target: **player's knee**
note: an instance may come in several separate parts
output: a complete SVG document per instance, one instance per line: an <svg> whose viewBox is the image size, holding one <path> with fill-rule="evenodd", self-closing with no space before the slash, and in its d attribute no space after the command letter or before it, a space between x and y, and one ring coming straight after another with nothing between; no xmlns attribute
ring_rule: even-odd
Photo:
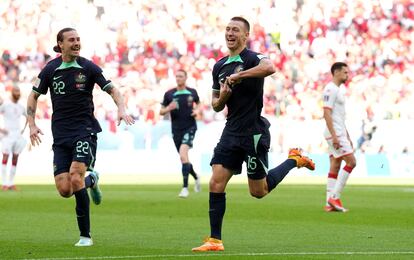
<svg viewBox="0 0 414 260"><path fill-rule="evenodd" d="M8 160L8 154L3 154L2 160L2 164L7 164Z"/></svg>
<svg viewBox="0 0 414 260"><path fill-rule="evenodd" d="M266 196L267 194L267 192L265 191L250 191L250 195L255 198L260 199Z"/></svg>
<svg viewBox="0 0 414 260"><path fill-rule="evenodd" d="M70 187L60 187L58 190L60 195L65 198L68 198L72 196L72 191Z"/></svg>
<svg viewBox="0 0 414 260"><path fill-rule="evenodd" d="M210 192L224 192L225 187L225 183L222 182L222 181L211 178L209 184L209 188Z"/></svg>
<svg viewBox="0 0 414 260"><path fill-rule="evenodd" d="M185 158L187 157L181 156L180 155L180 159L181 163L188 163L188 160Z"/></svg>
<svg viewBox="0 0 414 260"><path fill-rule="evenodd" d="M84 180L81 179L80 175L76 174L72 174L74 175L71 175L71 183L72 187L76 190L83 186Z"/></svg>
<svg viewBox="0 0 414 260"><path fill-rule="evenodd" d="M356 167L356 160L352 160L350 161L346 164L349 168L351 168L352 169Z"/></svg>
<svg viewBox="0 0 414 260"><path fill-rule="evenodd" d="M12 163L13 165L17 165L18 160L19 156L18 154L13 154L12 159Z"/></svg>

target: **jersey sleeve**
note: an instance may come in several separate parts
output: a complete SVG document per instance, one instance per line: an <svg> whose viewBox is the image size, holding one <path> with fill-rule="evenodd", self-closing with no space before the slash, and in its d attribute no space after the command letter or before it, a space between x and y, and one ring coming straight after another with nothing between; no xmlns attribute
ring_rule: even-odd
<svg viewBox="0 0 414 260"><path fill-rule="evenodd" d="M162 100L161 105L165 107L169 105L170 104L172 100L170 94L169 96L169 92L167 92L164 94L163 101Z"/></svg>
<svg viewBox="0 0 414 260"><path fill-rule="evenodd" d="M268 57L267 56L260 53L254 53L253 58L253 67L258 65L262 59L268 59Z"/></svg>
<svg viewBox="0 0 414 260"><path fill-rule="evenodd" d="M49 78L46 76L48 75L47 70L48 72L47 68L46 68L41 71L33 84L33 86L32 90L36 92L36 93L43 94L43 95L47 93L49 84Z"/></svg>
<svg viewBox="0 0 414 260"><path fill-rule="evenodd" d="M95 82L102 90L106 91L109 87L113 87L112 82L105 77L101 68L92 62L89 62L89 65L91 69L91 72L95 80Z"/></svg>
<svg viewBox="0 0 414 260"><path fill-rule="evenodd" d="M219 63L216 63L213 68L212 75L213 81L213 85L212 87L213 91L218 91L219 93L220 89L219 79L218 72L218 66L217 64Z"/></svg>
<svg viewBox="0 0 414 260"><path fill-rule="evenodd" d="M332 109L334 105L338 91L338 89L332 88L328 86L324 88L323 95L323 106L324 108L328 108Z"/></svg>
<svg viewBox="0 0 414 260"><path fill-rule="evenodd" d="M200 102L200 100L198 94L196 90L194 90L194 102L197 104L201 103Z"/></svg>

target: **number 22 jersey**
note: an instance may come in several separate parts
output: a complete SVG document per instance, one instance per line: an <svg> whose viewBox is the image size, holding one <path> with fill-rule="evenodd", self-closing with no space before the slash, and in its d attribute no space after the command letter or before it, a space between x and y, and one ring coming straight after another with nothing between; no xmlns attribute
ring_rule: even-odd
<svg viewBox="0 0 414 260"><path fill-rule="evenodd" d="M50 61L41 71L33 87L34 91L40 94L46 94L50 89L50 94L53 112L52 117L52 132L55 144L62 142L75 137L83 137L103 131L100 126L94 115L93 91L95 83L103 90L112 86L111 81L107 80L102 74L102 69L86 58L78 57L72 62L63 62L61 56Z"/></svg>

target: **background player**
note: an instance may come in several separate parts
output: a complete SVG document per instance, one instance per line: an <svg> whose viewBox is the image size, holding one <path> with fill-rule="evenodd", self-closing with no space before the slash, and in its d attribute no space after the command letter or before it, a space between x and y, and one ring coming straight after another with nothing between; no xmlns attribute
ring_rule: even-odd
<svg viewBox="0 0 414 260"><path fill-rule="evenodd" d="M2 162L2 190L16 190L16 186L14 185L14 181L19 155L23 150L26 144L26 142L22 135L27 125L27 120L25 108L19 102L21 94L19 86L14 86L11 91L11 98L0 105L0 112L3 116L4 122L4 132L5 136L2 141L2 151L3 155ZM10 154L12 155L10 171L7 179L7 166ZM21 126L21 116L25 117L25 124L22 130Z"/></svg>
<svg viewBox="0 0 414 260"><path fill-rule="evenodd" d="M94 116L94 108L92 92L96 83L103 90L110 94L118 108L118 121L124 120L128 125L134 122L132 118L126 114L123 98L118 90L113 87L112 83L103 76L100 68L89 60L79 56L81 45L80 38L76 30L71 28L64 28L57 35L57 45L53 48L57 52L62 53L62 55L50 61L41 71L31 93L28 98L27 109L31 143L35 145L41 142L39 134L43 134L35 122L35 113L37 105L37 100L40 94L46 94L49 88L53 107L52 124L55 183L60 195L66 198L71 197L74 193L76 201L76 212L78 225L80 232L80 240L74 246L89 246L94 245L90 235L89 198L86 188L90 187L93 201L98 205L101 200L101 194L97 184L99 176L94 172L84 178L87 168L93 170L96 156L97 134L101 129L98 122Z"/></svg>
<svg viewBox="0 0 414 260"><path fill-rule="evenodd" d="M171 125L173 138L176 148L179 153L182 166L183 183L183 187L178 197L186 198L189 194L188 185L188 177L190 173L195 179L195 192L199 192L201 188L199 176L195 172L188 156L189 149L193 147L193 142L197 128L196 121L197 111L198 113L199 97L197 92L194 88L186 87L187 73L183 70L178 70L176 73L176 79L177 87L168 90L164 95L160 112L161 115L165 115L170 112L171 120Z"/></svg>
<svg viewBox="0 0 414 260"><path fill-rule="evenodd" d="M327 200L325 208L326 211L339 211L343 212L347 211L342 205L340 198L341 193L345 186L350 174L356 165L356 160L354 154L353 145L345 125L345 89L343 84L348 80L348 69L347 64L340 62L336 62L331 67L331 72L333 76L332 82L328 83L324 89L323 93L324 111L324 117L326 124L324 135L329 147L330 168L328 176L327 187ZM347 164L340 170L342 159Z"/></svg>
<svg viewBox="0 0 414 260"><path fill-rule="evenodd" d="M206 239L203 245L192 249L194 251L223 251L224 247L221 238L221 228L226 206L225 188L232 175L240 173L242 164L246 161L249 189L251 195L257 198L262 198L277 186L292 168L299 167L304 167L314 170L314 163L308 158L302 155L300 149L291 149L287 160L275 168L268 171L268 152L270 145L270 135L269 131L270 123L261 114L263 103L263 90L264 78L274 73L275 68L271 61L263 55L249 50L246 48L250 27L248 21L241 17L233 17L226 27L225 40L230 54L218 61L213 68L213 82L212 105L216 112L223 110L226 105L228 110L226 124L219 142L216 147L211 162L213 172L209 186L210 191L209 198L210 237Z"/></svg>

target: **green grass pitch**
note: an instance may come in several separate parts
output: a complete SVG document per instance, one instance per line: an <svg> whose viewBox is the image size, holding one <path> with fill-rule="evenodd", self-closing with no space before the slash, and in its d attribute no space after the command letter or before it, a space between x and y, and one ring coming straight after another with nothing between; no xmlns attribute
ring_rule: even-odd
<svg viewBox="0 0 414 260"><path fill-rule="evenodd" d="M281 185L266 197L260 200L250 197L247 185L229 183L227 193L227 207L223 227L224 252L214 253L192 253L191 248L200 245L204 237L209 235L208 202L207 186L198 194L191 192L187 199L178 199L179 185L139 185L102 186L104 196L102 204L98 206L91 204L91 218L92 234L95 246L87 248L76 248L72 245L77 242L78 234L74 210L75 206L74 198L64 199L59 197L54 186L19 186L20 192L0 192L0 259L148 259L152 258L167 259L202 259L208 255L208 259L242 259L246 258L263 259L372 259L414 259L414 189L407 186L347 186L343 195L344 206L351 208L348 213L327 213L323 211L324 185Z"/></svg>

